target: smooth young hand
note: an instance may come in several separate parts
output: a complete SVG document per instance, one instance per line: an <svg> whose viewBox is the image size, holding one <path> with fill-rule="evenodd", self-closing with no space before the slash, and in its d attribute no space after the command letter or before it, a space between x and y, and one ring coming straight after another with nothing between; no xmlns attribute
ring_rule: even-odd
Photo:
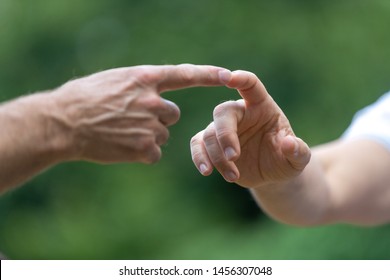
<svg viewBox="0 0 390 280"><path fill-rule="evenodd" d="M214 121L203 130L196 134L191 140L191 152L194 163L203 175L210 175L214 166L228 182L235 182L244 187L255 188L272 183L288 180L300 174L310 159L310 149L303 141L295 136L287 118L269 94L259 79L252 73L244 71L236 71L231 73L227 71L219 73L227 87L237 89L243 99L235 101L228 101L221 104L216 107L213 114Z"/></svg>

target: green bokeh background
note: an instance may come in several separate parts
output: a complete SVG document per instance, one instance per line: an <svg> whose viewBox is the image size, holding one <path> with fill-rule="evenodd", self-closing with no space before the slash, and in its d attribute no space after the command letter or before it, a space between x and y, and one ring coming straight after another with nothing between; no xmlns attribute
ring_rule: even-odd
<svg viewBox="0 0 390 280"><path fill-rule="evenodd" d="M186 63L219 65L232 69L245 69L255 72L290 119L296 133L312 146L339 137L351 121L354 112L373 101L390 88L390 2L386 0L348 0L342 1L296 0L191 1L179 0L160 1L122 0L53 0L0 0L0 102L22 95L56 87L70 79L113 67L147 64L171 64ZM170 141L163 149L163 159L156 165L127 164L101 165L89 163L65 163L54 167L19 188L0 197L0 251L12 259L388 259L390 255L390 226L367 228L344 225L336 225L313 228L300 228L278 224L262 214L246 190L225 182L216 172L209 177L202 177L193 166L189 150L190 137L210 122L213 108L222 101L240 98L235 91L223 88L194 88L163 94L179 105L182 111L181 121L172 128Z"/></svg>

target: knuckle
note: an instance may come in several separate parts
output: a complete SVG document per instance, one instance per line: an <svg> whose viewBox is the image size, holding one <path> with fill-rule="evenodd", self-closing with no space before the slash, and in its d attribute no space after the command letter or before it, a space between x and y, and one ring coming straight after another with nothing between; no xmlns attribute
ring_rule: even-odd
<svg viewBox="0 0 390 280"><path fill-rule="evenodd" d="M149 68L145 66L141 66L136 70L138 70L135 75L136 75L136 77L141 84L147 86L155 84L159 79L160 78L158 74L154 71L153 71Z"/></svg>
<svg viewBox="0 0 390 280"><path fill-rule="evenodd" d="M196 146L198 143L197 137L195 136L193 136L190 140L190 147Z"/></svg>
<svg viewBox="0 0 390 280"><path fill-rule="evenodd" d="M219 118L225 116L227 112L229 112L233 109L237 107L237 102L235 101L227 101L220 104L219 104L214 108L213 113L214 118Z"/></svg>
<svg viewBox="0 0 390 280"><path fill-rule="evenodd" d="M219 169L220 169L226 164L226 160L222 153L215 153L211 155L210 154L210 159L215 166Z"/></svg>
<svg viewBox="0 0 390 280"><path fill-rule="evenodd" d="M190 141L190 143L191 147L195 147L200 144L201 140L201 136L203 132L201 132L203 131L199 132L193 136L192 137Z"/></svg>
<svg viewBox="0 0 390 280"><path fill-rule="evenodd" d="M162 100L158 95L154 94L151 94L141 99L141 104L146 108L150 110L154 110L163 108L164 106L164 104Z"/></svg>
<svg viewBox="0 0 390 280"><path fill-rule="evenodd" d="M220 128L217 133L217 137L223 139L230 139L232 135L234 132L228 128Z"/></svg>
<svg viewBox="0 0 390 280"><path fill-rule="evenodd" d="M194 81L195 77L195 73L194 73L193 69L186 67L183 64L178 66L180 67L181 78L185 83L189 83L193 81Z"/></svg>
<svg viewBox="0 0 390 280"><path fill-rule="evenodd" d="M218 118L225 115L226 106L225 103L222 103L218 105L214 108L213 113L214 118Z"/></svg>
<svg viewBox="0 0 390 280"><path fill-rule="evenodd" d="M203 138L204 142L208 143L209 142L214 141L216 137L215 130L214 128L209 128L207 129L206 129L203 135Z"/></svg>
<svg viewBox="0 0 390 280"><path fill-rule="evenodd" d="M202 157L202 143L200 139L199 135L195 135L197 136L192 137L190 141L190 145L191 153L193 161L198 160Z"/></svg>

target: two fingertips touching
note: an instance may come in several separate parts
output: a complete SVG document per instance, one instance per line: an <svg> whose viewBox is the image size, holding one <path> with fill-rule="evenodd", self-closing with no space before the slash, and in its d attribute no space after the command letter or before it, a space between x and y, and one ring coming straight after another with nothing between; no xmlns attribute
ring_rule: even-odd
<svg viewBox="0 0 390 280"><path fill-rule="evenodd" d="M228 84L230 81L232 77L232 74L230 70L225 69L220 71L219 70L218 74L220 81L224 84Z"/></svg>

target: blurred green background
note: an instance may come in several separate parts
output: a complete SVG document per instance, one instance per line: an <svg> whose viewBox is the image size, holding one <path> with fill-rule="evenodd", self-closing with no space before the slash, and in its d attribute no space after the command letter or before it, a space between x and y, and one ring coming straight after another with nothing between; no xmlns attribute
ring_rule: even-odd
<svg viewBox="0 0 390 280"><path fill-rule="evenodd" d="M390 88L390 0L354 0L338 1L300 0L248 1L172 0L167 1L115 0L54 0L0 0L0 102L22 95L56 87L68 80L108 68L144 64L168 64L187 63L220 65L232 69L246 69L256 73L288 116L297 134L313 146L339 137L348 125L355 111L372 102ZM156 165L120 164L106 166L88 163L65 163L52 168L19 188L0 197L0 251L12 259L388 259L390 255L390 226L367 228L339 225L310 228L299 228L278 224L262 214L246 190L226 182L215 172L211 177L202 177L193 166L189 150L190 137L210 122L213 107L222 101L240 98L235 91L223 88L195 88L164 94L179 105L182 111L181 121L171 129L171 139L163 149L163 159Z"/></svg>

